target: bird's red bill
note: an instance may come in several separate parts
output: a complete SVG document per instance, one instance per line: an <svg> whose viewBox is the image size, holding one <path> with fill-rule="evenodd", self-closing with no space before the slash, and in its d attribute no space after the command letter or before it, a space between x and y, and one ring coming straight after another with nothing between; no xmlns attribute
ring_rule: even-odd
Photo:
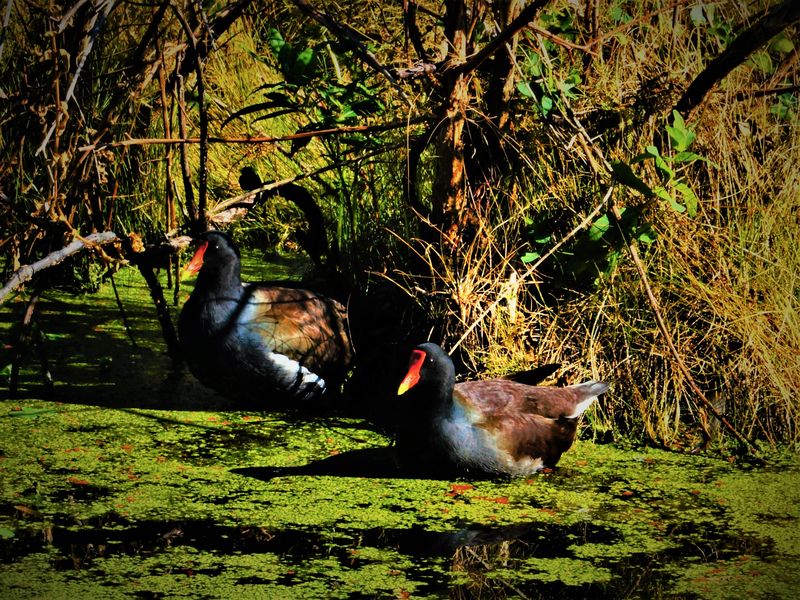
<svg viewBox="0 0 800 600"><path fill-rule="evenodd" d="M398 389L398 395L402 395L417 384L420 379L420 370L426 357L426 353L415 348L412 353L407 374L402 381Z"/></svg>
<svg viewBox="0 0 800 600"><path fill-rule="evenodd" d="M208 241L201 242L189 264L184 269L189 273L194 274L198 272L202 266L203 262L204 254L208 246Z"/></svg>

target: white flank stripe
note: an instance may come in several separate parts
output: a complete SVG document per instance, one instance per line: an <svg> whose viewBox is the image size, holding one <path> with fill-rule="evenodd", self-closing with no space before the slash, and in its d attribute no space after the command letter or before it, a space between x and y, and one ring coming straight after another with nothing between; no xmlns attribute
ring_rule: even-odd
<svg viewBox="0 0 800 600"><path fill-rule="evenodd" d="M320 377L309 370L298 362L280 353L269 353L269 357L281 377L282 382L287 389L300 390L309 386L317 387L319 394L325 390L325 381Z"/></svg>

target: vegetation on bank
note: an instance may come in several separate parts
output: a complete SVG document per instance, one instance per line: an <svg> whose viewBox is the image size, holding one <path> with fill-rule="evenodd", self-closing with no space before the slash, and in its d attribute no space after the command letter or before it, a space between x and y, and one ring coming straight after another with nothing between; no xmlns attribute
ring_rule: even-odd
<svg viewBox="0 0 800 600"><path fill-rule="evenodd" d="M176 248L186 244L184 235L217 223L250 247L316 253L315 276L397 308L397 294L408 303L407 318L396 308L382 317L399 321L407 338L429 333L458 353L465 369L490 375L555 361L569 380L592 376L613 382L613 388L591 419L595 434L619 431L674 446L690 446L719 434L731 439L798 443L800 409L794 392L800 385L799 248L798 10L793 2L722 3L613 1L374 2L326 4L304 0L218 3L199 13L197 3L79 3L66 14L56 6L13 3L3 32L0 167L3 280L81 236L112 230L118 240L33 274L23 292L33 309L41 292L59 286L86 290L127 262L136 266L152 286L168 345L178 291L166 301L153 269L167 269L178 286ZM307 202L321 209L327 242L321 247ZM272 186L239 180L247 166Z"/></svg>

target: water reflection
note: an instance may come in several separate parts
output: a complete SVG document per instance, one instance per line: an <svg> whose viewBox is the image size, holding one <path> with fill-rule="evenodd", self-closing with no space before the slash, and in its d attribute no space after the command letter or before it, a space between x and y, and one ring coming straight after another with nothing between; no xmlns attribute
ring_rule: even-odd
<svg viewBox="0 0 800 600"><path fill-rule="evenodd" d="M155 564L162 569L170 548L186 547L214 558L205 560L201 571L195 564L192 574L216 575L225 571L228 557L247 555L272 555L292 570L285 582L247 580L252 584L264 584L272 592L302 577L338 577L337 572L319 573L303 572L303 568L313 569L314 561L335 559L341 570L358 570L377 560L367 548L408 557L413 565L404 567L404 575L422 585L416 592L460 598L520 597L525 598L607 598L664 596L677 567L737 557L769 557L773 549L761 539L706 530L687 531L676 527L670 532L671 547L657 552L619 553L625 542L617 528L585 522L568 525L556 523L530 522L501 527L470 524L448 531L431 531L419 526L406 529L387 528L318 530L312 529L275 530L254 526L224 525L210 520L156 521L131 522L116 513L79 523L62 520L18 530L18 536L8 544L1 545L0 562L10 563L30 554L48 551L50 565L57 570L103 572L106 559L142 561L164 555ZM581 558L581 549L608 547L608 554L596 553L590 558ZM191 567L175 563L175 572Z"/></svg>

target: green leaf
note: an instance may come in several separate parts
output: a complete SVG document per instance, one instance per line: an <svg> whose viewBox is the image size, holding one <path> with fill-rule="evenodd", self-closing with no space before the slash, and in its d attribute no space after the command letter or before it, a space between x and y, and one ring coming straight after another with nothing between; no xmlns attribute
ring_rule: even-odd
<svg viewBox="0 0 800 600"><path fill-rule="evenodd" d="M268 35L268 42L275 55L278 56L286 43L280 32L274 28L270 28Z"/></svg>
<svg viewBox="0 0 800 600"><path fill-rule="evenodd" d="M668 166L666 162L661 156L657 148L651 145L646 147L647 153L654 158L656 168L663 172L671 180L674 176L674 171Z"/></svg>
<svg viewBox="0 0 800 600"><path fill-rule="evenodd" d="M641 231L638 235L636 239L641 242L649 245L650 244L656 241L656 234L649 229Z"/></svg>
<svg viewBox="0 0 800 600"><path fill-rule="evenodd" d="M308 67L313 61L315 56L315 51L311 48L306 48L301 52L297 55L296 64L304 68Z"/></svg>
<svg viewBox="0 0 800 600"><path fill-rule="evenodd" d="M674 127L682 130L686 130L685 120L683 118L677 110L673 110L673 125Z"/></svg>
<svg viewBox="0 0 800 600"><path fill-rule="evenodd" d="M693 217L697 214L698 204L698 198L690 187L683 182L678 182L674 184L674 189L680 193L684 200L686 207L688 216Z"/></svg>
<svg viewBox="0 0 800 600"><path fill-rule="evenodd" d="M15 537L15 532L12 530L8 528L4 527L0 527L0 539L9 539Z"/></svg>
<svg viewBox="0 0 800 600"><path fill-rule="evenodd" d="M517 90L524 96L531 98L535 98L535 94L529 82L525 81L517 82Z"/></svg>
<svg viewBox="0 0 800 600"><path fill-rule="evenodd" d="M687 128L684 120L678 112L673 110L673 126L667 125L665 128L673 142L676 150L680 152L686 151L696 138L696 134Z"/></svg>
<svg viewBox="0 0 800 600"><path fill-rule="evenodd" d="M548 96L543 96L541 100L541 105L542 111L545 116L552 110L553 106L553 100Z"/></svg>
<svg viewBox="0 0 800 600"><path fill-rule="evenodd" d="M588 235L589 239L593 241L598 241L603 237L610 227L610 221L607 214L601 216L593 222L589 230Z"/></svg>
<svg viewBox="0 0 800 600"><path fill-rule="evenodd" d="M690 18L693 24L696 26L706 23L706 18L703 9L703 4L699 2L693 6L690 11Z"/></svg>
<svg viewBox="0 0 800 600"><path fill-rule="evenodd" d="M521 257L521 261L525 264L529 264L537 260L541 255L537 252L527 252Z"/></svg>
<svg viewBox="0 0 800 600"><path fill-rule="evenodd" d="M542 77L541 58L537 53L530 53L527 57L526 65L529 72L535 77Z"/></svg>
<svg viewBox="0 0 800 600"><path fill-rule="evenodd" d="M562 82L558 85L564 95L570 98L577 98L576 94L572 90L577 87L574 83Z"/></svg>
<svg viewBox="0 0 800 600"><path fill-rule="evenodd" d="M678 163L691 162L696 161L700 161L707 162L707 159L693 152L683 151L684 152L679 152L672 158L673 162Z"/></svg>
<svg viewBox="0 0 800 600"><path fill-rule="evenodd" d="M654 190L655 195L660 198L667 201L673 210L677 212L682 213L686 211L685 207L677 202L674 198L664 187L658 186Z"/></svg>
<svg viewBox="0 0 800 600"><path fill-rule="evenodd" d="M13 417L28 418L38 418L41 414L46 413L50 413L55 412L51 409L38 409L26 406L20 409L12 410L8 415Z"/></svg>
<svg viewBox="0 0 800 600"><path fill-rule="evenodd" d="M781 33L773 39L770 45L770 49L775 52L782 54L787 54L792 52L795 48L794 43L783 33Z"/></svg>
<svg viewBox="0 0 800 600"><path fill-rule="evenodd" d="M653 191L640 178L636 176L631 167L626 163L622 161L612 161L611 165L614 176L622 184L637 191L647 197L653 196Z"/></svg>
<svg viewBox="0 0 800 600"><path fill-rule="evenodd" d="M787 120L791 113L790 108L781 102L777 102L770 107L770 112L774 115L780 120Z"/></svg>
<svg viewBox="0 0 800 600"><path fill-rule="evenodd" d="M768 52L764 51L758 51L751 55L748 61L748 63L754 66L758 70L765 74L772 74L774 70L773 62Z"/></svg>
<svg viewBox="0 0 800 600"><path fill-rule="evenodd" d="M614 23L619 24L626 23L632 20L632 17L618 4L614 4L609 11L609 15Z"/></svg>

